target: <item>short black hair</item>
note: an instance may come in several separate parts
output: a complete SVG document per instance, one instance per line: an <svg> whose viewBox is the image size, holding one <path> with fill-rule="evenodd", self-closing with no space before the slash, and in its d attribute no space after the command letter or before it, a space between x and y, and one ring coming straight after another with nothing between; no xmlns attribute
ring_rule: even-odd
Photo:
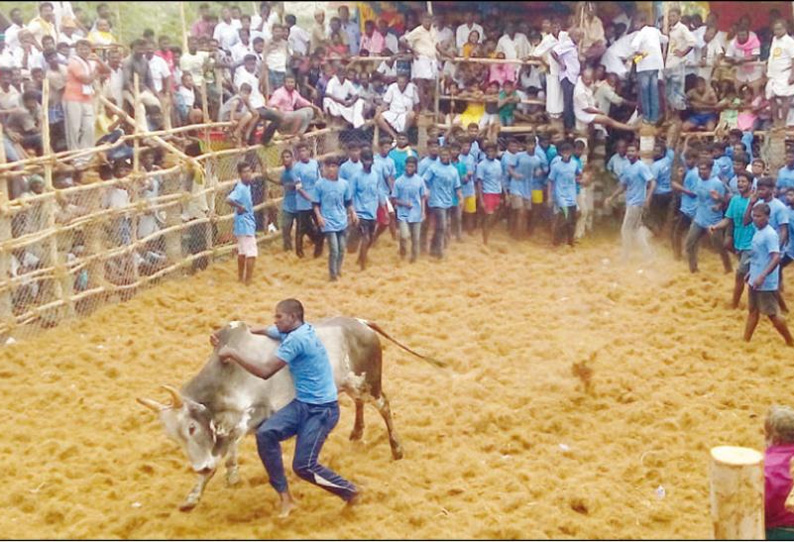
<svg viewBox="0 0 794 542"><path fill-rule="evenodd" d="M250 163L246 162L247 161L243 161L237 164L237 169L238 173L241 173L244 169L248 168L253 169L253 168Z"/></svg>
<svg viewBox="0 0 794 542"><path fill-rule="evenodd" d="M755 212L757 210L761 212L768 217L770 216L771 212L770 206L766 203L765 202L761 202L752 207L752 212Z"/></svg>
<svg viewBox="0 0 794 542"><path fill-rule="evenodd" d="M367 147L367 148L363 149L361 155L361 159L364 160L372 160L374 159L373 154L371 149Z"/></svg>
<svg viewBox="0 0 794 542"><path fill-rule="evenodd" d="M758 180L757 185L759 187L775 188L775 180L770 177L763 177Z"/></svg>
<svg viewBox="0 0 794 542"><path fill-rule="evenodd" d="M565 152L570 152L574 149L570 142L566 141L560 145L559 149L560 153Z"/></svg>
<svg viewBox="0 0 794 542"><path fill-rule="evenodd" d="M415 166L418 162L417 158L414 156L409 156L406 160L405 162L406 164L411 163L415 164Z"/></svg>
<svg viewBox="0 0 794 542"><path fill-rule="evenodd" d="M295 15L291 14L287 14L285 17L285 23L291 25L295 25L296 23L296 19Z"/></svg>

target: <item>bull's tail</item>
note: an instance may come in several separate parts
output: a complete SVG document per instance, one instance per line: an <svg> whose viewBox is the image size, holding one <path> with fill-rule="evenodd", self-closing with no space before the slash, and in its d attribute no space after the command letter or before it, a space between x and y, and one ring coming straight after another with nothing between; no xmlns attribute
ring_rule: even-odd
<svg viewBox="0 0 794 542"><path fill-rule="evenodd" d="M447 367L446 363L431 357L420 354L395 339L385 332L377 323L361 319L359 319L360 322L402 349L415 356L437 367Z"/></svg>

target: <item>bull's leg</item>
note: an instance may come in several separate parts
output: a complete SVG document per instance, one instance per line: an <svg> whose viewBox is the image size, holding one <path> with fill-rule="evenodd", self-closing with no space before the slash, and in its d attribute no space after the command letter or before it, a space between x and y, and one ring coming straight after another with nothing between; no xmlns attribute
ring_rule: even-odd
<svg viewBox="0 0 794 542"><path fill-rule="evenodd" d="M352 441L356 441L361 439L363 435L364 423L364 402L360 399L355 398L354 401L355 401L356 413L354 426L349 438Z"/></svg>
<svg viewBox="0 0 794 542"><path fill-rule="evenodd" d="M228 456L225 462L226 472L226 480L227 486L233 486L239 483L238 454L238 440L234 440L230 446L228 452Z"/></svg>
<svg viewBox="0 0 794 542"><path fill-rule="evenodd" d="M198 479L195 485L187 496L184 502L180 505L179 509L182 511L191 511L199 502L205 488L210 479L214 476L215 471L212 471L207 474L199 474Z"/></svg>
<svg viewBox="0 0 794 542"><path fill-rule="evenodd" d="M390 406L387 396L381 391L380 397L374 400L374 404L385 421L389 437L389 440L393 457L396 460L403 459L403 454L402 445L394 427Z"/></svg>

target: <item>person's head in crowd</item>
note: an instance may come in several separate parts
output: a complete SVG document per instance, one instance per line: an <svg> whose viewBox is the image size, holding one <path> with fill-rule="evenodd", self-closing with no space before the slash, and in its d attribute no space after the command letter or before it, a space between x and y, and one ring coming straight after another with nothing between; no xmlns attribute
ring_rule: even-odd
<svg viewBox="0 0 794 542"><path fill-rule="evenodd" d="M231 10L227 7L223 7L221 11L221 19L224 23L229 24L231 23L232 18L231 14Z"/></svg>
<svg viewBox="0 0 794 542"><path fill-rule="evenodd" d="M739 44L743 44L747 42L749 38L749 32L750 34L749 28L747 28L740 26L736 34L736 39Z"/></svg>
<svg viewBox="0 0 794 542"><path fill-rule="evenodd" d="M384 136L379 139L379 150L382 157L386 157L391 149L392 141L391 137L387 136Z"/></svg>
<svg viewBox="0 0 794 542"><path fill-rule="evenodd" d="M218 40L213 38L208 40L208 49L210 53L217 53L219 50L219 42Z"/></svg>
<svg viewBox="0 0 794 542"><path fill-rule="evenodd" d="M309 147L306 143L299 143L296 147L296 152L297 150L299 160L304 163L308 163L311 158L311 153Z"/></svg>
<svg viewBox="0 0 794 542"><path fill-rule="evenodd" d="M39 95L36 91L27 91L22 94L21 100L23 106L28 112L33 113L37 110L39 103L38 99ZM40 73L42 68L37 68Z"/></svg>
<svg viewBox="0 0 794 542"><path fill-rule="evenodd" d="M492 143L487 143L485 146L485 150L486 156L489 161L492 161L496 159L497 151L498 150L496 144Z"/></svg>
<svg viewBox="0 0 794 542"><path fill-rule="evenodd" d="M351 81L355 85L360 84L359 77L359 73L355 68L351 66L344 70L346 74L347 79Z"/></svg>
<svg viewBox="0 0 794 542"><path fill-rule="evenodd" d="M570 161L572 157L574 149L573 144L572 146L570 142L566 141L559 146L559 152L562 159L566 163Z"/></svg>
<svg viewBox="0 0 794 542"><path fill-rule="evenodd" d="M669 27L671 28L679 23L681 19L681 12L680 8L676 6L673 6L668 9L668 19Z"/></svg>
<svg viewBox="0 0 794 542"><path fill-rule="evenodd" d="M28 183L28 188L33 194L38 195L43 194L45 187L45 182L43 178L39 175L32 175L28 178L27 185Z"/></svg>
<svg viewBox="0 0 794 542"><path fill-rule="evenodd" d="M657 141L654 146L653 155L653 160L659 160L664 157L666 152L666 148L665 144L661 141Z"/></svg>
<svg viewBox="0 0 794 542"><path fill-rule="evenodd" d="M156 49L155 45L153 41L147 41L145 47L145 55L148 60L150 60L154 57L155 49Z"/></svg>
<svg viewBox="0 0 794 542"><path fill-rule="evenodd" d="M389 30L389 26L387 21L385 19L381 18L382 19L379 19L377 24L380 34L385 38L387 35ZM396 53L396 51L393 52Z"/></svg>
<svg viewBox="0 0 794 542"><path fill-rule="evenodd" d="M323 174L324 178L334 181L338 179L338 173L339 163L337 157L327 157L323 163Z"/></svg>
<svg viewBox="0 0 794 542"><path fill-rule="evenodd" d="M612 43L617 37L615 24L609 23L604 26L604 33L605 39L608 43Z"/></svg>
<svg viewBox="0 0 794 542"><path fill-rule="evenodd" d="M331 17L329 25L331 34L335 33L340 32L341 28L341 21L339 17Z"/></svg>
<svg viewBox="0 0 794 542"><path fill-rule="evenodd" d="M241 43L245 46L248 47L250 43L250 31L244 28L240 28L238 31L239 38Z"/></svg>
<svg viewBox="0 0 794 542"><path fill-rule="evenodd" d="M182 72L181 82L182 86L187 89L192 90L194 87L194 81L192 75L189 71Z"/></svg>
<svg viewBox="0 0 794 542"><path fill-rule="evenodd" d="M291 14L287 14L284 19L286 27L290 29L297 24L297 20L295 15Z"/></svg>
<svg viewBox="0 0 794 542"><path fill-rule="evenodd" d="M689 23L690 30L695 30L703 26L703 21L702 17L699 13L695 13L689 16L690 25Z"/></svg>
<svg viewBox="0 0 794 542"><path fill-rule="evenodd" d="M229 9L231 10L231 18L234 20L240 20L242 14L241 9L239 6L233 6Z"/></svg>
<svg viewBox="0 0 794 542"><path fill-rule="evenodd" d="M439 143L437 138L431 138L428 134L427 149L427 155L432 159L437 159L439 154Z"/></svg>
<svg viewBox="0 0 794 542"><path fill-rule="evenodd" d="M759 178L764 174L766 166L764 160L760 158L755 158L751 165L751 170L754 177Z"/></svg>
<svg viewBox="0 0 794 542"><path fill-rule="evenodd" d="M460 154L463 156L468 156L471 150L471 139L464 135L459 138L460 150Z"/></svg>
<svg viewBox="0 0 794 542"><path fill-rule="evenodd" d="M512 154L517 154L519 148L519 144L518 140L514 137L510 137L507 141L507 151Z"/></svg>
<svg viewBox="0 0 794 542"><path fill-rule="evenodd" d="M65 58L68 58L70 55L70 48L68 43L64 42L59 42L56 46L56 52L60 55Z"/></svg>
<svg viewBox="0 0 794 542"><path fill-rule="evenodd" d="M512 21L508 21L505 26L504 29L504 34L512 39L515 37L516 30L517 32L516 26Z"/></svg>
<svg viewBox="0 0 794 542"><path fill-rule="evenodd" d="M267 1L262 1L259 5L259 13L261 17L266 21L270 13L272 7L271 2Z"/></svg>
<svg viewBox="0 0 794 542"><path fill-rule="evenodd" d="M336 68L332 62L324 62L321 67L323 76L325 77L326 81L330 81L331 78L333 78L336 72Z"/></svg>
<svg viewBox="0 0 794 542"><path fill-rule="evenodd" d="M250 34L251 26L251 16L247 14L242 14L239 19L240 21L241 28L243 28L249 31Z"/></svg>
<svg viewBox="0 0 794 542"><path fill-rule="evenodd" d="M169 50L171 46L170 37L166 35L161 35L158 39L158 47L161 52L165 52Z"/></svg>
<svg viewBox="0 0 794 542"><path fill-rule="evenodd" d="M5 67L0 67L0 88L7 92L11 84L12 80L12 69Z"/></svg>
<svg viewBox="0 0 794 542"><path fill-rule="evenodd" d="M720 141L716 141L711 144L710 149L712 158L715 159L719 158L724 155L725 149L725 143Z"/></svg>
<svg viewBox="0 0 794 542"><path fill-rule="evenodd" d="M480 33L476 30L472 30L469 32L468 39L468 43L475 47L479 44L480 38Z"/></svg>
<svg viewBox="0 0 794 542"><path fill-rule="evenodd" d="M49 51L44 53L44 59L49 69L55 71L59 71L59 66L60 66L58 58L58 53L54 51Z"/></svg>
<svg viewBox="0 0 794 542"><path fill-rule="evenodd" d="M632 164L636 162L639 158L639 148L637 142L632 140L632 141L627 142L626 147L626 157Z"/></svg>
<svg viewBox="0 0 794 542"><path fill-rule="evenodd" d="M396 144L397 148L402 149L409 145L409 139L407 133L403 132L398 132L396 139Z"/></svg>
<svg viewBox="0 0 794 542"><path fill-rule="evenodd" d="M55 45L55 41L53 37L48 35L44 35L41 40L42 50L45 51L55 51L56 49Z"/></svg>
<svg viewBox="0 0 794 542"><path fill-rule="evenodd" d="M540 43L542 39L541 35L538 31L534 30L530 30L528 34L528 39L530 43L533 47L537 47Z"/></svg>
<svg viewBox="0 0 794 542"><path fill-rule="evenodd" d="M693 149L688 149L684 155L685 161L686 170L690 170L696 166L699 156L699 152Z"/></svg>
<svg viewBox="0 0 794 542"><path fill-rule="evenodd" d="M361 154L361 145L356 142L352 142L347 145L347 155L348 159L352 162L358 162L360 158Z"/></svg>
<svg viewBox="0 0 794 542"><path fill-rule="evenodd" d="M146 148L141 151L140 156L140 162L142 167L147 171L151 171L155 163L155 148Z"/></svg>
<svg viewBox="0 0 794 542"><path fill-rule="evenodd" d="M245 70L250 73L254 73L256 68L257 58L254 54L246 54L243 60L243 65Z"/></svg>
<svg viewBox="0 0 794 542"><path fill-rule="evenodd" d="M739 192L742 197L747 197L751 189L752 185L753 176L745 170L741 170L743 171L738 171L736 175L737 179L737 187Z"/></svg>
<svg viewBox="0 0 794 542"><path fill-rule="evenodd" d="M431 29L433 20L432 15L430 15L430 14L426 12L422 14L420 21L421 25L427 30L429 31Z"/></svg>
<svg viewBox="0 0 794 542"><path fill-rule="evenodd" d="M788 147L785 153L785 158L786 166L790 169L794 169L794 148Z"/></svg>
<svg viewBox="0 0 794 542"><path fill-rule="evenodd" d="M406 159L405 166L405 177L411 177L416 174L418 162L417 158L414 156L410 156Z"/></svg>
<svg viewBox="0 0 794 542"><path fill-rule="evenodd" d="M594 74L592 68L586 68L581 71L580 76L584 85L588 87L592 85L594 78Z"/></svg>
<svg viewBox="0 0 794 542"><path fill-rule="evenodd" d="M198 48L198 39L194 36L189 36L188 39L188 54L193 55L197 54Z"/></svg>
<svg viewBox="0 0 794 542"><path fill-rule="evenodd" d="M764 176L759 179L757 183L757 191L759 200L767 200L771 199L774 195L775 189L775 181L772 177Z"/></svg>
<svg viewBox="0 0 794 542"><path fill-rule="evenodd" d="M141 38L138 38L132 42L131 47L132 55L136 60L141 59L145 55L147 46L147 41Z"/></svg>
<svg viewBox="0 0 794 542"><path fill-rule="evenodd" d="M409 82L408 77L408 75L404 73L399 73L397 76L396 82L400 92L404 92L406 89Z"/></svg>
<svg viewBox="0 0 794 542"><path fill-rule="evenodd" d="M54 14L54 8L52 3L48 2L42 2L39 6L39 16L43 19L48 22L53 23L55 19Z"/></svg>
<svg viewBox="0 0 794 542"><path fill-rule="evenodd" d="M126 177L131 173L132 169L131 165L128 161L123 159L119 159L113 163L112 174L114 178L119 179Z"/></svg>
<svg viewBox="0 0 794 542"><path fill-rule="evenodd" d="M492 82L489 82L486 88L486 94L498 94L499 90L499 86L498 82L494 81L490 81Z"/></svg>
<svg viewBox="0 0 794 542"><path fill-rule="evenodd" d="M746 169L748 162L748 158L744 152L735 153L732 160L734 171L737 174L742 171L746 171Z"/></svg>
<svg viewBox="0 0 794 542"><path fill-rule="evenodd" d="M472 140L473 142L479 135L479 125L473 122L468 124L467 129L467 134Z"/></svg>
<svg viewBox="0 0 794 542"><path fill-rule="evenodd" d="M751 213L753 223L757 230L762 230L768 225L771 212L770 206L766 203L762 202L753 206ZM764 177L758 181L758 192L761 193L761 188L763 182L766 187L766 181L772 181L772 179Z"/></svg>
<svg viewBox="0 0 794 542"><path fill-rule="evenodd" d="M408 10L405 15L405 28L407 32L415 28L419 25L419 18L417 17L417 13L413 10Z"/></svg>
<svg viewBox="0 0 794 542"><path fill-rule="evenodd" d="M62 34L66 35L67 37L71 38L73 34L77 29L77 25L72 17L64 16L61 20L61 25L60 29Z"/></svg>
<svg viewBox="0 0 794 542"><path fill-rule="evenodd" d="M698 173L701 180L709 180L711 177L712 165L712 161L708 159L700 158L698 162Z"/></svg>
<svg viewBox="0 0 794 542"><path fill-rule="evenodd" d="M253 48L256 53L261 54L264 52L265 43L264 40L265 39L260 36L258 36L254 38L253 43Z"/></svg>
<svg viewBox="0 0 794 542"><path fill-rule="evenodd" d="M443 165L448 165L450 161L450 148L445 146L439 149L438 154L438 158Z"/></svg>
<svg viewBox="0 0 794 542"><path fill-rule="evenodd" d="M151 130L159 130L163 129L164 125L164 119L161 108L157 106L145 106L146 116Z"/></svg>
<svg viewBox="0 0 794 542"><path fill-rule="evenodd" d="M13 8L10 13L10 18L12 23L19 26L24 26L24 19L21 10L18 8Z"/></svg>
<svg viewBox="0 0 794 542"><path fill-rule="evenodd" d="M751 21L750 17L746 14L745 14L740 17L740 18L737 23L739 29L743 29L748 30L750 29Z"/></svg>
<svg viewBox="0 0 794 542"><path fill-rule="evenodd" d="M324 24L325 18L325 14L324 10L320 9L316 9L314 13L314 19L316 23L316 24L321 26Z"/></svg>
<svg viewBox="0 0 794 542"><path fill-rule="evenodd" d="M96 22L96 27L99 32L109 33L111 29L110 23L107 19L101 18L103 19L98 19Z"/></svg>
<svg viewBox="0 0 794 542"><path fill-rule="evenodd" d="M516 91L516 82L511 79L509 79L504 82L503 89L507 97L511 95Z"/></svg>
<svg viewBox="0 0 794 542"><path fill-rule="evenodd" d="M376 29L376 26L374 21L373 20L369 20L365 22L364 32L366 36L371 37L373 36Z"/></svg>
<svg viewBox="0 0 794 542"><path fill-rule="evenodd" d="M764 430L767 447L772 446L794 444L794 410L789 407L774 405L768 410L764 423Z"/></svg>
<svg viewBox="0 0 794 542"><path fill-rule="evenodd" d="M111 16L109 5L105 3L101 3L97 5L96 10L98 19L102 19L109 20Z"/></svg>
<svg viewBox="0 0 794 542"><path fill-rule="evenodd" d="M292 74L287 74L284 79L284 87L288 92L292 93L296 88L296 81L295 76L291 75Z"/></svg>
<svg viewBox="0 0 794 542"><path fill-rule="evenodd" d="M286 30L284 26L278 23L274 23L272 27L272 42L278 42L286 38L287 34Z"/></svg>
<svg viewBox="0 0 794 542"><path fill-rule="evenodd" d="M787 29L785 21L781 19L777 19L772 27L774 36L778 38L781 38L787 34Z"/></svg>
<svg viewBox="0 0 794 542"><path fill-rule="evenodd" d="M346 24L350 19L350 13L349 9L347 5L343 5L338 8L338 14L341 21L342 22Z"/></svg>
<svg viewBox="0 0 794 542"><path fill-rule="evenodd" d="M372 169L374 158L373 153L371 148L366 147L361 150L361 163L365 172L369 173Z"/></svg>
<svg viewBox="0 0 794 542"><path fill-rule="evenodd" d="M281 154L281 158L282 164L286 170L291 168L294 162L294 158L293 153L290 149L284 149Z"/></svg>
<svg viewBox="0 0 794 542"><path fill-rule="evenodd" d="M75 52L77 56L84 60L88 59L91 54L91 50L92 46L88 40L82 39L75 44Z"/></svg>
<svg viewBox="0 0 794 542"><path fill-rule="evenodd" d="M148 41L152 40L152 42L155 38L155 34L154 30L150 28L146 28L143 32L142 34L142 38L144 41Z"/></svg>

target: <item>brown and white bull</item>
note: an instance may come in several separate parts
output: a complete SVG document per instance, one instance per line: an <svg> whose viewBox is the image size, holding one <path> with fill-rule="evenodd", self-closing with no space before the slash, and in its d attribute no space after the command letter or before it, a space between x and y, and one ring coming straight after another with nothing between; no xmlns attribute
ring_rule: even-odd
<svg viewBox="0 0 794 542"><path fill-rule="evenodd" d="M295 391L291 375L286 367L267 380L260 379L233 363L222 363L216 353L226 344L263 362L277 348L278 342L263 335L252 334L243 322L231 322L218 333L219 343L200 372L178 391L171 386L162 386L173 396L170 406L151 399L136 399L140 403L158 413L168 437L184 446L193 470L198 474L198 480L179 509L190 510L198 504L206 485L215 473L220 462L225 458L227 485L235 485L239 480L237 457L238 445L246 434L254 432L259 425L294 398ZM354 318L336 317L312 323L327 351L338 390L351 396L355 400L356 416L350 440L358 440L363 436L364 420L363 411L365 403L373 403L385 421L393 458L403 458L402 446L394 428L388 399L381 387L382 365L382 352L379 334L410 353L437 366L444 366L441 362L418 354L386 334L377 324Z"/></svg>

